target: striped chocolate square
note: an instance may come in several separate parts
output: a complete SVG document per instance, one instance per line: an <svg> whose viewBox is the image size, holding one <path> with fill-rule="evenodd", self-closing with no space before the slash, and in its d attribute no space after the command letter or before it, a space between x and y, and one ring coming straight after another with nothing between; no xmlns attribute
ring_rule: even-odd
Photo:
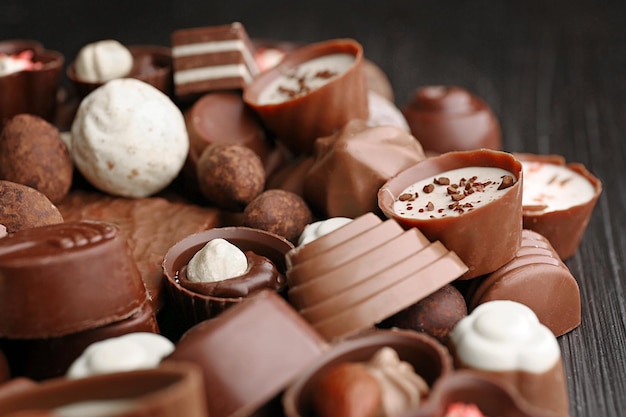
<svg viewBox="0 0 626 417"><path fill-rule="evenodd" d="M253 47L244 27L241 23L236 22L229 25L178 30L172 33L173 81L176 95L180 97L195 94L200 94L216 90L233 89L240 89L249 84L259 71L253 55Z"/></svg>

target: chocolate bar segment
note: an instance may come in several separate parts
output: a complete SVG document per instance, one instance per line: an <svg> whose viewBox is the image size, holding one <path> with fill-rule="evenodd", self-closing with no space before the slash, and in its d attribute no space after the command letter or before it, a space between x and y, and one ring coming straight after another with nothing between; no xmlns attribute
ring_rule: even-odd
<svg viewBox="0 0 626 417"><path fill-rule="evenodd" d="M173 80L176 95L182 97L216 90L233 89L240 89L251 83L259 71L253 55L253 47L243 25L238 22L229 25L201 28L181 29L172 33Z"/></svg>

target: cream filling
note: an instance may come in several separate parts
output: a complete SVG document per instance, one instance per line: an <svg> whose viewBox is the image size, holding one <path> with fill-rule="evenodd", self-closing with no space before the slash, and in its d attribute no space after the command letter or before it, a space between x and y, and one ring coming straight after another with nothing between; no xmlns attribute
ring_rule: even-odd
<svg viewBox="0 0 626 417"><path fill-rule="evenodd" d="M176 85L212 80L235 77L241 77L247 85L252 82L253 76L245 65L241 64L233 64L231 65L224 65L183 70L176 71L173 76L174 82Z"/></svg>
<svg viewBox="0 0 626 417"><path fill-rule="evenodd" d="M222 41L214 41L181 45L174 46L172 49L172 56L175 58L199 55L211 54L215 53L237 51L241 53L249 72L254 76L258 73L256 62L251 52L242 40L226 40Z"/></svg>

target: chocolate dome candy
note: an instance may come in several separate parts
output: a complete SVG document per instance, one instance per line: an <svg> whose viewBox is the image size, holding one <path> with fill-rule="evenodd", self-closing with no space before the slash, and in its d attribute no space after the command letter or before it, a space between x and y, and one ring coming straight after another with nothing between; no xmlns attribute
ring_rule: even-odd
<svg viewBox="0 0 626 417"><path fill-rule="evenodd" d="M437 153L442 153L450 151L462 151L483 148L498 150L502 149L500 128L499 123L492 111L483 100L463 88L454 86L427 86L418 89L403 111L408 122L412 133L422 144L426 151Z"/></svg>
<svg viewBox="0 0 626 417"><path fill-rule="evenodd" d="M353 218L369 212L379 212L377 204L376 194L378 190L386 181L400 172L424 159L424 154L420 144L414 137L398 127L390 126L368 127L363 120L352 120L335 134L318 139L315 144L315 161L308 171L303 185L305 198L312 207L327 217L348 217Z"/></svg>

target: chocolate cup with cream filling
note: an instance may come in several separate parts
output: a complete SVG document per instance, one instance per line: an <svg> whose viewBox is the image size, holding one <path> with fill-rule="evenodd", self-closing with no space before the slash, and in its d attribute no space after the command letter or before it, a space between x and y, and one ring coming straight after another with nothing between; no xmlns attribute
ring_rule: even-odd
<svg viewBox="0 0 626 417"><path fill-rule="evenodd" d="M488 105L480 98L461 87L451 86L426 86L417 89L409 103L403 108L403 113L410 127L412 133L420 142L427 152L438 153L443 153L451 151L464 151L485 148L496 150L502 150L501 134L499 122Z"/></svg>
<svg viewBox="0 0 626 417"><path fill-rule="evenodd" d="M564 167L580 175L590 182L594 190L594 196L586 202L565 209L545 212L533 206L523 206L523 228L535 231L548 239L562 260L569 258L577 251L597 201L602 191L602 182L588 171L584 165L579 163L566 163L562 156L554 155L537 155L525 153L514 154L521 161L536 162L555 165Z"/></svg>
<svg viewBox="0 0 626 417"><path fill-rule="evenodd" d="M269 130L294 154L312 154L314 141L319 137L328 136L353 118L367 120L369 115L366 78L363 69L363 49L359 43L351 39L335 39L307 45L287 54L277 66L259 75L244 90L244 101L257 112ZM318 58L337 55L346 54L353 57L353 61L347 69L333 77L325 84L307 91L298 91L294 97L287 95L280 102L267 102L262 98L269 88L281 89L273 83L286 80L297 71L301 65ZM321 70L314 74L315 77L327 77L329 72Z"/></svg>
<svg viewBox="0 0 626 417"><path fill-rule="evenodd" d="M96 328L58 337L31 339L0 339L0 346L4 351L9 362L12 375L26 377L35 380L43 380L64 375L75 359L79 357L88 346L96 342L130 333L141 332L159 333L159 329L152 304L146 301L140 310L128 318Z"/></svg>
<svg viewBox="0 0 626 417"><path fill-rule="evenodd" d="M429 158L403 171L388 181L378 192L378 204L385 215L396 220L406 228L416 227L431 241L439 240L450 250L455 252L470 269L460 279L471 279L494 271L512 259L521 245L522 221L522 165L513 155L504 152L482 149L473 151L449 152L436 157ZM422 219L404 217L394 210L394 203L405 189L421 180L438 177L442 173L450 170L470 167L491 167L503 169L511 173L514 178L514 183L503 191L503 195L499 198L459 215Z"/></svg>
<svg viewBox="0 0 626 417"><path fill-rule="evenodd" d="M208 413L204 401L202 376L198 367L185 363L167 363L156 368L106 374L79 379L56 378L21 389L10 396L0 398L0 413L4 416L22 416L26 415L53 416L58 408L88 403L100 403L102 412L108 404L111 414L120 417L137 417L141 416L162 417L184 416L193 417L207 417ZM81 415L91 415L94 409L84 408Z"/></svg>
<svg viewBox="0 0 626 417"><path fill-rule="evenodd" d="M555 414L542 410L533 407L520 397L518 393L500 381L481 374L466 370L460 370L438 380L432 390L427 403L420 407L405 414L405 417L444 417L449 406L455 403L474 404L485 416L530 417L555 417Z"/></svg>
<svg viewBox="0 0 626 417"><path fill-rule="evenodd" d="M151 45L129 45L128 49L133 57L133 65L128 76L146 82L170 97L172 93L172 60L170 47ZM66 68L66 76L73 84L79 97L84 97L105 83L90 82L81 80L77 78L73 62Z"/></svg>
<svg viewBox="0 0 626 417"><path fill-rule="evenodd" d="M223 297L208 295L193 291L180 283L180 275L185 269L192 257L210 241L221 237L245 252L249 251L270 260L282 275L286 272L285 254L293 248L293 244L280 236L262 230L244 227L223 227L209 230L188 236L171 247L165 255L163 263L163 271L174 314L184 330L199 322L216 316L246 298L242 296L232 297ZM233 286L246 287L246 274L232 279ZM219 283L223 286L228 286L230 280L225 280ZM274 290L283 291L282 287ZM258 293L258 288L253 290Z"/></svg>
<svg viewBox="0 0 626 417"><path fill-rule="evenodd" d="M199 323L187 331L177 344L176 350L163 361L188 361L198 364L203 370L206 398L210 417L240 416L275 416L279 414L274 407L279 394L318 357L327 349L327 345L321 336L282 298L272 290L264 290L226 311L216 318Z"/></svg>
<svg viewBox="0 0 626 417"><path fill-rule="evenodd" d="M64 56L59 52L45 49L41 43L31 40L18 39L12 40L0 41L0 54L7 54L11 55L30 50L34 52L33 61L42 64L41 68L21 71L2 76L0 76L0 128L5 120L22 113L27 113L39 116L52 123L55 117L57 101L57 94L64 62Z"/></svg>
<svg viewBox="0 0 626 417"><path fill-rule="evenodd" d="M349 362L362 362L369 361L376 352L384 347L391 347L397 352L400 359L409 363L413 366L415 372L419 375L432 387L436 382L450 374L453 370L452 360L447 349L435 339L427 335L408 330L376 330L345 340L334 345L313 363L292 382L285 392L282 400L286 417L300 417L311 416L313 411L313 399L318 382L325 372L339 364Z"/></svg>
<svg viewBox="0 0 626 417"><path fill-rule="evenodd" d="M22 230L0 240L0 286L4 289L0 294L0 337L15 339L30 339L58 337L102 326L128 318L139 311L148 299L148 294L126 241L122 237L118 228L113 223L90 221L63 223Z"/></svg>

